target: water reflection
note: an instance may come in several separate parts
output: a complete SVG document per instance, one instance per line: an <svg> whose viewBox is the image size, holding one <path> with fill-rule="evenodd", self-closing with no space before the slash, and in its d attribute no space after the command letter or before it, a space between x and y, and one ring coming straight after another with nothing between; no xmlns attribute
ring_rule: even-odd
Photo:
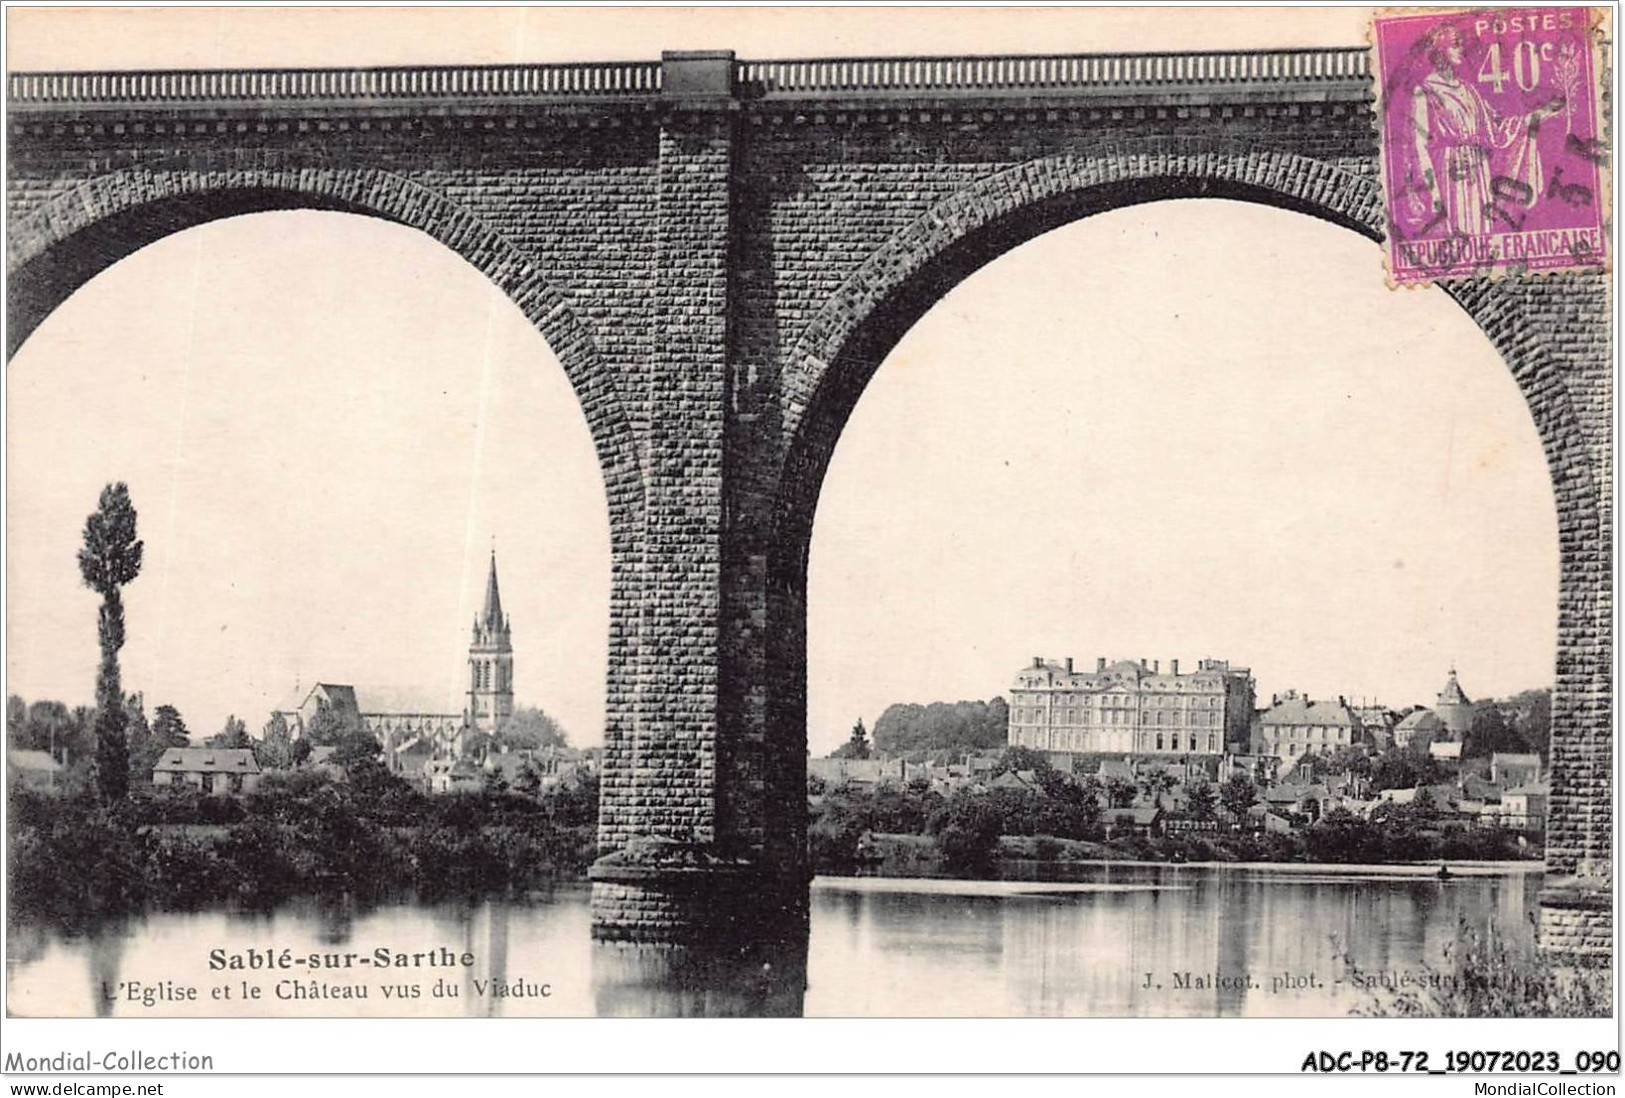
<svg viewBox="0 0 1625 1098"><path fill-rule="evenodd" d="M807 942L752 943L742 947L644 946L602 941L593 945L593 980L596 993L596 1013L602 1017L800 1017L804 1012L804 994L807 984Z"/></svg>
<svg viewBox="0 0 1625 1098"><path fill-rule="evenodd" d="M1241 1016L1343 1015L1372 1000L1347 982L1347 959L1366 972L1419 972L1424 962L1440 962L1463 920L1527 943L1541 876L1524 872L1436 879L1379 872L1334 874L1288 867L1093 866L1019 868L1004 882L819 879L812 888L810 940L713 948L636 946L591 940L587 889L573 886L521 899L360 904L352 900L298 902L269 913L163 913L113 922L79 934L13 926L7 956L9 1009L19 1015L98 1016L275 1015L338 1016ZM339 968L266 964L268 953L341 960ZM196 1000L162 995L164 984L198 989Z"/></svg>

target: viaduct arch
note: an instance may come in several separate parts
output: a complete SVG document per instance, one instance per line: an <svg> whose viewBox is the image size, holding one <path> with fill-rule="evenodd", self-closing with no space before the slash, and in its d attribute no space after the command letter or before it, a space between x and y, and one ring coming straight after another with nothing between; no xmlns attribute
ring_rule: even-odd
<svg viewBox="0 0 1625 1098"><path fill-rule="evenodd" d="M107 264L168 232L229 214L298 206L366 213L423 229L472 262L517 302L565 364L593 431L609 494L613 557L608 723L594 902L595 933L608 938L665 940L729 930L793 935L805 927L805 559L818 489L842 426L885 353L934 301L979 265L1040 232L1104 209L1162 198L1209 196L1246 199L1318 216L1379 241L1382 231L1368 57L1361 48L1225 53L748 62L723 52L668 54L658 63L410 69L18 74L10 76L10 350L74 288ZM1553 949L1606 950L1611 942L1612 375L1605 275L1457 280L1444 286L1493 342L1521 386L1544 445L1557 499L1562 560L1543 941Z"/></svg>

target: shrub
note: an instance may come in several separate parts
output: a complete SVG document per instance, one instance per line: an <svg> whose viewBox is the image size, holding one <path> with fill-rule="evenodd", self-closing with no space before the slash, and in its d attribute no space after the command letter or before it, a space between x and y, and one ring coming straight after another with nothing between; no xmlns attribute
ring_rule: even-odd
<svg viewBox="0 0 1625 1098"><path fill-rule="evenodd" d="M1446 947L1443 964L1424 966L1432 978L1393 992L1372 990L1372 1000L1354 1009L1356 1014L1373 1017L1607 1017L1612 1011L1612 966L1606 958L1562 958L1515 945L1504 936L1479 930L1462 920L1456 941ZM1362 973L1345 954L1343 958L1352 978L1361 977L1360 984L1369 986L1373 976Z"/></svg>

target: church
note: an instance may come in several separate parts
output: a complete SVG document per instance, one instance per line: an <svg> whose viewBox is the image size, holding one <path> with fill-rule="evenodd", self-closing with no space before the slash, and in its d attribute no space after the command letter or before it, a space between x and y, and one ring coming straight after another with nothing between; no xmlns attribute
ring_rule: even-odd
<svg viewBox="0 0 1625 1098"><path fill-rule="evenodd" d="M394 710L363 710L353 685L317 682L294 708L277 710L272 715L283 719L293 740L301 739L317 713L326 710L352 718L375 735L384 750L386 763L395 772L418 771L429 758L462 756L470 732L492 732L513 713L513 661L510 620L502 611L495 554L493 549L482 610L474 619L467 663L466 705L461 713Z"/></svg>

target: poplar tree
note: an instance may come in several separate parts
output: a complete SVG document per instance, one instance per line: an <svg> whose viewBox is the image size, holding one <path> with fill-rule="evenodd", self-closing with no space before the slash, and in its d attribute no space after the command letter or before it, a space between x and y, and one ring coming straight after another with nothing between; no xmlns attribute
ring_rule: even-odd
<svg viewBox="0 0 1625 1098"><path fill-rule="evenodd" d="M125 698L121 685L118 654L126 638L121 588L131 582L141 570L143 545L137 538L137 514L130 501L127 486L121 482L103 488L97 509L86 518L83 548L79 551L78 562L84 584L102 597L98 626L100 657L96 686L96 772L98 792L105 803L123 801L129 785Z"/></svg>

